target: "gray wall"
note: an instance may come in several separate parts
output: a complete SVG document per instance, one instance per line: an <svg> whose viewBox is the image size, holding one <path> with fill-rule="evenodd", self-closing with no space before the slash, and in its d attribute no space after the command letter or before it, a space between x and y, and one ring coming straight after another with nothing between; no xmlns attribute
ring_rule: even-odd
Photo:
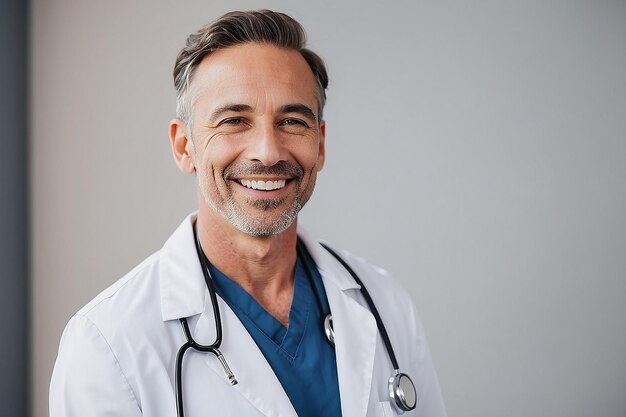
<svg viewBox="0 0 626 417"><path fill-rule="evenodd" d="M328 61L331 77L327 110L327 162L314 197L300 220L318 235L388 268L411 292L425 324L450 415L483 417L576 416L624 417L626 413L626 195L626 2L620 1L394 2L316 2L238 1L220 5L198 0L176 9L170 0L121 2L34 0L32 10L32 271L33 407L35 417L46 416L47 387L61 330L72 313L160 245L195 203L193 180L178 173L169 154L166 126L175 109L171 73L174 59L187 34L228 9L270 7L289 12L307 27L311 45Z"/></svg>
<svg viewBox="0 0 626 417"><path fill-rule="evenodd" d="M2 54L2 63L0 67L0 119L2 146L0 153L0 264L3 268L0 277L0 329L3 339L0 360L0 415L23 417L27 415L28 394L27 387L29 346L28 339L29 317L28 313L27 236L27 130L27 31L27 9L26 2L7 0L0 0L0 50Z"/></svg>

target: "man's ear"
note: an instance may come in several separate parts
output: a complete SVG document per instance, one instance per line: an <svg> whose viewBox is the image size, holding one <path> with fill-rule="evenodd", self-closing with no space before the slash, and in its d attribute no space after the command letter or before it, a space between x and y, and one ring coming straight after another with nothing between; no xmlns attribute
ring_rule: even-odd
<svg viewBox="0 0 626 417"><path fill-rule="evenodd" d="M185 123L179 119L173 119L169 125L169 133L172 153L177 165L182 172L186 174L192 174L195 172L195 168L190 150L193 145L190 141Z"/></svg>
<svg viewBox="0 0 626 417"><path fill-rule="evenodd" d="M317 170L318 172L322 170L325 160L325 142L326 126L324 121L321 121L319 128L319 144Z"/></svg>

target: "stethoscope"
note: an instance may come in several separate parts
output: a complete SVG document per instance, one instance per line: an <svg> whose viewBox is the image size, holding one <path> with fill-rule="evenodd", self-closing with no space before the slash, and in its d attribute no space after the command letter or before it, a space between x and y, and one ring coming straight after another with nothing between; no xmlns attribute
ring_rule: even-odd
<svg viewBox="0 0 626 417"><path fill-rule="evenodd" d="M195 245L211 300L215 320L216 332L216 340L210 345L201 345L193 339L186 317L180 319L184 334L188 341L179 348L176 359L176 372L175 376L177 413L178 417L184 417L182 370L183 358L186 351L191 348L197 351L213 353L221 365L230 384L235 386L238 382L219 349L222 341L222 327L217 298L212 278L210 274L206 258L202 250L195 224L194 231ZM388 379L388 390L391 401L400 412L411 411L416 407L417 395L415 387L409 375L401 373L395 354L385 327L379 314L368 292L359 277L349 265L335 251L325 244L320 243L350 274L358 285L363 296L376 320L377 326L394 370L394 374ZM325 335L329 343L334 347L334 332L331 312L324 314L323 327ZM318 306L323 311L320 294L307 263L302 257L307 277L314 290ZM297 249L300 257L305 249L298 240Z"/></svg>

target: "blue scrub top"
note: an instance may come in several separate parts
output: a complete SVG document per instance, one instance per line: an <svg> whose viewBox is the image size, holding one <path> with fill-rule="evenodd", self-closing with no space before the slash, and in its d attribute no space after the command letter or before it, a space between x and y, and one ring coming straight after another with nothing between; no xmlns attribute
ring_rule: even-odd
<svg viewBox="0 0 626 417"><path fill-rule="evenodd" d="M335 351L326 338L323 326L324 312L330 312L321 277L316 266L308 253L304 250L302 256L298 256L294 280L294 292L289 317L289 328L285 327L258 304L247 292L209 263L209 270L214 280L216 291L234 311L262 352L276 375L299 417L341 417L341 407L338 383ZM316 285L323 311L320 310L316 294L310 284ZM305 261L313 279L311 283L304 268Z"/></svg>

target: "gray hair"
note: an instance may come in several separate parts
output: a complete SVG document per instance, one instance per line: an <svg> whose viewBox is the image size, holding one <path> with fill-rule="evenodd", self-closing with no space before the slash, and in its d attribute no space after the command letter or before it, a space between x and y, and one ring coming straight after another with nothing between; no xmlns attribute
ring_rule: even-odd
<svg viewBox="0 0 626 417"><path fill-rule="evenodd" d="M302 26L294 19L283 13L266 10L256 11L235 11L227 13L212 23L203 27L188 37L185 46L178 54L174 68L174 83L177 91L176 108L177 117L185 123L190 131L192 127L192 100L189 94L189 86L195 70L203 58L218 50L224 49L233 46L251 42L269 44L289 49L297 50L307 62L314 76L317 86L318 121L322 121L322 114L326 99L326 89L328 85L328 76L324 62L318 55L305 47L306 41L306 35Z"/></svg>

